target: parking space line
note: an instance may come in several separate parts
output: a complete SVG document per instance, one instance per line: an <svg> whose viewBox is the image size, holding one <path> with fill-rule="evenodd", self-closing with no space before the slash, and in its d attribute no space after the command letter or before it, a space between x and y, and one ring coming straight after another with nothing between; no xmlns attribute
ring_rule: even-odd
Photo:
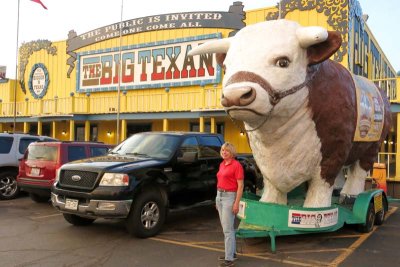
<svg viewBox="0 0 400 267"><path fill-rule="evenodd" d="M293 254L310 253L316 253L331 252L344 251L347 249L345 248L337 248L335 249L328 249L310 250L305 250L287 251L281 251L282 253L289 254Z"/></svg>
<svg viewBox="0 0 400 267"><path fill-rule="evenodd" d="M376 231L377 228L378 230L378 226L375 226L371 232L361 235L349 248L345 249L345 251L334 260L331 262L330 266L337 266L341 263L353 253L364 241L368 239L370 235ZM385 220L395 212L398 208L397 207L393 207L389 209Z"/></svg>
<svg viewBox="0 0 400 267"><path fill-rule="evenodd" d="M269 260L282 263L289 264L297 266L304 266L306 267L311 266L315 266L315 263L306 263L295 261L282 259L278 259L273 257L267 256L261 256L258 254L244 254L238 253L239 256L254 258L258 259ZM221 249L209 247L191 243L174 241L175 240L162 239L164 238L151 237L150 239L152 240L176 245L202 249L219 252L224 252L224 249Z"/></svg>
<svg viewBox="0 0 400 267"><path fill-rule="evenodd" d="M46 215L38 216L29 217L29 218L34 220L37 219L42 219L52 217L60 216L63 214L59 213L55 213L55 214Z"/></svg>
<svg viewBox="0 0 400 267"><path fill-rule="evenodd" d="M180 235L192 234L196 232L194 231L164 231L166 232L162 232L163 237L164 236L171 235L173 236ZM203 230L199 231L197 231L202 233L204 234L205 233L221 233L221 230L214 230L210 231Z"/></svg>
<svg viewBox="0 0 400 267"><path fill-rule="evenodd" d="M333 235L329 237L333 239L342 238L360 238L358 237L362 236L362 234L348 234L344 235L336 235L338 236L334 235Z"/></svg>
<svg viewBox="0 0 400 267"><path fill-rule="evenodd" d="M203 241L199 242L190 242L188 243L196 245L207 244L224 244L224 242L220 241Z"/></svg>
<svg viewBox="0 0 400 267"><path fill-rule="evenodd" d="M298 258L287 259L277 258L276 254L272 254L267 252L257 253L238 253L240 256L253 258L272 261L299 266L313 266L317 265L332 266L337 266L347 258L374 232L379 228L375 226L370 233L362 234L353 234L333 235L328 237L337 239L342 238L353 238L357 239L348 247L342 248L311 250L284 251L280 251L284 254L288 254L292 255L296 254L313 253L323 253L336 252L341 253L332 262L325 262L306 259L296 259ZM157 241L176 245L203 249L213 251L224 252L224 249L212 247L208 247L211 245L218 245L223 244L223 242L215 241L199 241L191 242L188 240L181 240L174 238L174 240L164 238L154 237L150 239ZM395 207L390 207L386 215L386 219L394 213L399 208ZM169 232L163 234L172 235L183 232ZM219 232L217 231L206 231L209 232Z"/></svg>

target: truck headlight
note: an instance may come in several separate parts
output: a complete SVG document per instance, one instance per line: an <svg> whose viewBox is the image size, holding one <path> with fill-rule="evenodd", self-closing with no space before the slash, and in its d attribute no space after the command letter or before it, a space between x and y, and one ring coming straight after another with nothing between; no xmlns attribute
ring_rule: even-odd
<svg viewBox="0 0 400 267"><path fill-rule="evenodd" d="M102 186L128 186L129 184L129 177L127 174L115 173L104 173L101 179L100 184Z"/></svg>
<svg viewBox="0 0 400 267"><path fill-rule="evenodd" d="M56 176L55 177L54 184L56 184L60 179L61 168L58 168L56 171Z"/></svg>

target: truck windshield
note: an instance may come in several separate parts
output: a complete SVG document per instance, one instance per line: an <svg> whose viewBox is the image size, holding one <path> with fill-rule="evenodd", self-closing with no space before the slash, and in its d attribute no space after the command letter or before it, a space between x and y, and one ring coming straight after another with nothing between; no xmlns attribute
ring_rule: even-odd
<svg viewBox="0 0 400 267"><path fill-rule="evenodd" d="M109 154L129 155L137 157L166 159L171 157L176 150L179 140L180 140L178 136L167 135L159 134L143 134L139 133L132 136L116 147Z"/></svg>

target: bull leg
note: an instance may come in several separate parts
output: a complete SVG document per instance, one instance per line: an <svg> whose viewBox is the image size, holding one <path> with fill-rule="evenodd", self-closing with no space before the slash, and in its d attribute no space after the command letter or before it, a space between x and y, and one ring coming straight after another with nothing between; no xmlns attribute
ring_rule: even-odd
<svg viewBox="0 0 400 267"><path fill-rule="evenodd" d="M330 207L331 205L331 200L333 189L335 187L332 186L320 177L316 177L310 181L305 201L303 206L306 207Z"/></svg>
<svg viewBox="0 0 400 267"><path fill-rule="evenodd" d="M355 196L364 191L365 181L365 180L367 176L367 171L362 168L359 161L358 161L350 167L346 181L341 192L341 194L346 195Z"/></svg>
<svg viewBox="0 0 400 267"><path fill-rule="evenodd" d="M286 205L287 203L287 194L280 191L271 183L268 179L264 178L264 187L262 196L260 200L261 202L274 203Z"/></svg>

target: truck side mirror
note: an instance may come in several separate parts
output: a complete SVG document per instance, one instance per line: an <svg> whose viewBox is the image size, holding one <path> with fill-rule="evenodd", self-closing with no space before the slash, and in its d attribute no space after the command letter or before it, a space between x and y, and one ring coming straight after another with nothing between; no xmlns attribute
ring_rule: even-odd
<svg viewBox="0 0 400 267"><path fill-rule="evenodd" d="M196 161L197 159L197 152L191 152L187 151L182 153L182 156L178 156L177 161L180 163L192 163Z"/></svg>

